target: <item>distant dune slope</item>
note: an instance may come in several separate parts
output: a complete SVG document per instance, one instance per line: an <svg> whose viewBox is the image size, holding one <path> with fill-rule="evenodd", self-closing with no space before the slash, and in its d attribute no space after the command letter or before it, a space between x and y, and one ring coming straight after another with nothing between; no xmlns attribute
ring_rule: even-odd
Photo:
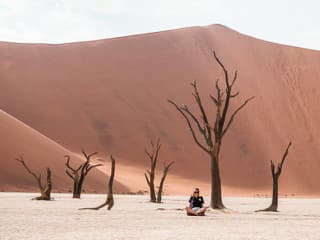
<svg viewBox="0 0 320 240"><path fill-rule="evenodd" d="M230 71L237 69L240 75L235 87L242 93L231 104L232 110L248 96L256 96L254 100L241 112L224 140L221 156L222 181L225 186L244 189L247 191L270 188L270 160L279 161L289 140L293 140L293 146L290 152L281 177L281 191L289 193L320 193L320 162L319 133L320 109L319 104L320 52L271 43L246 36L220 25L212 25L207 27L194 27L162 32L95 41L55 45L33 44L0 43L0 107L4 110L72 151L77 151L83 146L103 153L111 152L122 159L121 164L144 167L149 163L143 151L150 138L161 137L163 144L161 158L168 161L173 159L176 163L172 172L178 176L205 181L209 181L209 159L195 146L185 122L167 102L168 97L191 106L190 108L196 109L192 99L190 82L196 79L205 104L214 117L215 107L210 103L209 93L214 93L214 81L218 78L222 79L222 74L211 54L212 47ZM36 155L39 148L30 145L28 149ZM1 147L5 148L7 135L1 142ZM16 153L12 147L7 154ZM1 162L7 156L0 154ZM48 161L58 161L53 156Z"/></svg>
<svg viewBox="0 0 320 240"><path fill-rule="evenodd" d="M41 173L45 180L45 167L50 167L52 171L53 191L62 191L66 192L72 189L72 181L66 175L64 171L64 155L68 154L72 156L70 161L74 165L79 165L82 159L68 150L36 131L9 115L0 110L0 131L2 138L0 146L1 157L0 160L0 191L21 191L22 189L30 191L38 191L37 186L33 177L22 167L20 163L13 159L21 155L29 167L36 173ZM102 172L95 170L87 174L87 180L83 188L89 192L106 192L106 186L107 178ZM116 190L122 192L128 189L122 185L116 182Z"/></svg>

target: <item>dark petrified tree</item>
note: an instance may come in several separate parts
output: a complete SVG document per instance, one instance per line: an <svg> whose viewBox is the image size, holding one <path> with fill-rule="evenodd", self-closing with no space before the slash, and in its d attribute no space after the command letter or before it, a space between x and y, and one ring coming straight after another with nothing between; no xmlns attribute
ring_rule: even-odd
<svg viewBox="0 0 320 240"><path fill-rule="evenodd" d="M160 147L161 149L160 139L158 139L156 145L152 142L154 141L150 141L152 149L149 152L146 148L145 151L145 152L150 160L150 170L147 170L147 173L145 173L145 177L148 185L149 187L150 197L150 201L152 202L156 202L155 183L154 184L155 176L155 171L157 162L159 155Z"/></svg>
<svg viewBox="0 0 320 240"><path fill-rule="evenodd" d="M46 184L43 184L41 178L41 174L38 175L36 174L32 171L30 169L25 162L21 156L20 157L15 159L17 161L21 163L28 173L34 177L38 186L40 190L40 194L42 194L38 197L32 199L37 200L51 200L51 196L52 185L51 176L51 172L50 168L46 168L47 172Z"/></svg>
<svg viewBox="0 0 320 240"><path fill-rule="evenodd" d="M109 209L110 211L114 204L113 191L113 184L115 172L115 160L111 154L111 172L108 185L108 192L106 200L104 203L96 207L92 208L82 208L79 210L98 210L103 207L107 205L108 205L108 211Z"/></svg>
<svg viewBox="0 0 320 240"><path fill-rule="evenodd" d="M157 199L156 201L157 203L161 203L162 199L163 188L166 177L168 172L170 168L174 163L173 161L168 164L164 163L164 168L162 177L160 183L157 195Z"/></svg>
<svg viewBox="0 0 320 240"><path fill-rule="evenodd" d="M64 156L66 157L65 167L66 166L65 172L72 180L73 178L73 198L80 198L82 190L83 185L85 178L91 169L96 168L94 167L102 166L102 164L91 164L91 158L98 153L96 152L89 154L87 154L83 149L82 152L86 160L86 161L76 168L71 167L70 164L70 156L68 155Z"/></svg>
<svg viewBox="0 0 320 240"><path fill-rule="evenodd" d="M193 88L193 96L201 114L201 118L197 118L195 114L191 112L186 105L179 106L172 100L168 100L184 118L191 132L193 138L198 147L200 147L203 151L209 155L211 168L211 201L210 206L215 209L221 209L225 208L222 201L221 180L220 176L219 163L220 147L221 149L222 140L226 133L229 129L239 111L254 97L247 98L238 108L237 107L230 116L228 121L226 121L229 110L230 100L238 96L239 92L233 92L233 86L237 79L237 71L235 71L233 78L231 81L227 70L214 51L213 50L213 55L217 63L222 69L224 76L225 88L223 93L219 85L219 80L217 80L215 85L216 91L216 96L209 95L216 107L216 116L213 125L209 122L206 111L203 106L197 87L196 80L191 84ZM193 126L195 125L203 139L201 142Z"/></svg>
<svg viewBox="0 0 320 240"><path fill-rule="evenodd" d="M257 210L260 211L272 211L276 212L278 208L278 181L281 174L283 165L288 154L289 149L291 145L291 143L290 141L287 147L280 163L278 164L277 169L275 169L275 165L271 159L271 170L273 182L273 190L272 201L271 205L267 208L262 210Z"/></svg>

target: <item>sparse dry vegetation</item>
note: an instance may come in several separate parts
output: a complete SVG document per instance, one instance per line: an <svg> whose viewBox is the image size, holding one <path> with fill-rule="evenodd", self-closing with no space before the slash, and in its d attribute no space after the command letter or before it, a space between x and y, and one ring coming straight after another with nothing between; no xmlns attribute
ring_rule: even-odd
<svg viewBox="0 0 320 240"><path fill-rule="evenodd" d="M211 181L211 201L210 206L215 209L221 209L225 208L222 200L222 196L219 157L220 159L220 151L223 138L232 124L236 116L247 104L253 97L247 99L231 113L228 121L227 116L229 112L230 101L235 97L239 96L239 92L234 92L233 89L235 83L238 77L237 71L236 70L231 81L230 79L229 72L213 50L213 55L217 63L223 71L225 85L225 89L221 89L218 78L215 85L216 91L215 96L210 95L211 100L216 107L216 116L214 121L212 123L208 118L207 110L205 109L195 80L191 85L193 89L193 96L200 112L200 118L195 114L185 105L180 106L172 100L168 100L170 104L172 104L185 120L191 132L193 138L197 146L210 156ZM203 138L200 140L199 134Z"/></svg>
<svg viewBox="0 0 320 240"><path fill-rule="evenodd" d="M106 206L109 206L106 208L110 211L114 204L113 191L113 185L115 173L115 160L112 155L110 156L111 160L111 171L109 179L108 188L108 192L106 200L104 203L96 207L90 208L82 208L79 210L98 210Z"/></svg>
<svg viewBox="0 0 320 240"><path fill-rule="evenodd" d="M44 185L42 182L42 178L41 174L37 174L30 169L25 162L22 156L19 157L15 159L15 160L21 163L21 164L24 168L30 175L34 177L39 188L40 192L41 195L32 199L37 200L51 200L52 181L51 178L51 171L49 167L47 167L46 171L47 173L46 182Z"/></svg>
<svg viewBox="0 0 320 240"><path fill-rule="evenodd" d="M273 183L273 188L272 201L271 205L267 208L266 209L258 210L259 211L272 211L276 212L278 209L278 193L279 185L278 187L279 182L279 178L281 174L283 165L285 161L289 151L289 147L290 148L292 144L290 141L283 155L281 162L278 165L276 170L275 165L271 159L271 171Z"/></svg>
<svg viewBox="0 0 320 240"><path fill-rule="evenodd" d="M151 151L146 150L145 148L145 152L150 160L150 170L147 170L147 173L145 173L145 178L149 188L150 197L150 201L152 202L161 203L162 199L163 188L165 180L170 168L173 164L175 162L171 161L169 164L164 163L163 175L162 176L158 190L158 192L156 196L155 183L155 174L157 163L159 157L159 153L161 148L160 138L159 137L155 145L152 140L150 141L151 147Z"/></svg>
<svg viewBox="0 0 320 240"><path fill-rule="evenodd" d="M65 164L66 168L65 171L68 176L73 180L73 198L80 198L84 182L87 175L92 169L103 165L101 164L93 164L91 163L92 159L92 157L98 154L97 152L91 153L92 154L88 154L83 150L82 149L82 153L86 160L86 161L75 168L70 165L70 156L68 155L65 156L66 160Z"/></svg>

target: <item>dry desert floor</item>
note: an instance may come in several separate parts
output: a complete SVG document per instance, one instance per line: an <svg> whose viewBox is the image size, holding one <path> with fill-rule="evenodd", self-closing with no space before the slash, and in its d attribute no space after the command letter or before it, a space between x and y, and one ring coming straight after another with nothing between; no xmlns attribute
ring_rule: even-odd
<svg viewBox="0 0 320 240"><path fill-rule="evenodd" d="M134 195L115 195L115 206L110 212L104 208L98 211L85 210L81 211L77 208L86 207L94 207L104 201L105 195L84 194L81 200L71 198L71 194L53 194L54 200L49 202L41 201L32 201L31 198L38 195L33 193L0 193L0 239L48 239L52 240L57 239L151 239L238 239L320 239L320 199L286 198L280 199L279 213L255 213L254 210L266 207L271 200L267 198L251 198L229 197L224 198L225 204L229 209L224 212L209 211L205 217L187 217L182 209L186 204L188 196L164 196L164 203L160 204L148 203L148 196ZM209 200L206 196L205 200Z"/></svg>

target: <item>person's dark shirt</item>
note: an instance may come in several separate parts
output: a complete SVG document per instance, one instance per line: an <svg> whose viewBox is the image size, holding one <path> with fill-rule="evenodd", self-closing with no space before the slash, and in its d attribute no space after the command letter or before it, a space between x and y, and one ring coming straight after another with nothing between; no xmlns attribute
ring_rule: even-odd
<svg viewBox="0 0 320 240"><path fill-rule="evenodd" d="M197 207L203 208L202 207L202 206L204 202L204 200L202 196L197 197L191 196L189 200L189 204L190 203L192 208Z"/></svg>

